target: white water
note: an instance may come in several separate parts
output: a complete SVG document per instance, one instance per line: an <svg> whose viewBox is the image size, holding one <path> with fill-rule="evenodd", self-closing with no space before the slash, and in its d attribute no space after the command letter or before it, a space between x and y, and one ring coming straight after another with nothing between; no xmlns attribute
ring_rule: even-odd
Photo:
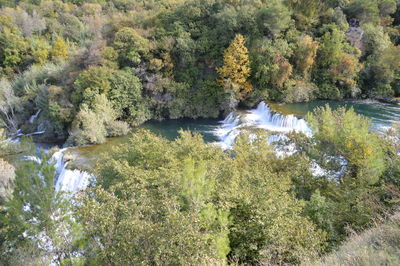
<svg viewBox="0 0 400 266"><path fill-rule="evenodd" d="M76 169L68 169L68 162L64 162L64 154L67 149L65 148L54 153L50 159L49 163L53 164L55 168L55 188L57 192L64 192L75 193L82 190L86 189L90 182L93 177L93 175L87 172ZM42 159L36 156L23 156L22 158L23 160L36 162L38 164L42 164Z"/></svg>
<svg viewBox="0 0 400 266"><path fill-rule="evenodd" d="M304 119L300 119L292 115L284 115L272 111L266 103L262 102L256 108L248 111L238 111L230 113L224 120L220 122L222 124L213 132L221 141L214 143L225 149L231 148L239 134L245 130L254 129L262 129L267 131L272 135L269 135L268 142L273 144L279 141L287 139L286 134L291 131L301 132L311 137L312 132ZM314 176L319 177L325 176L332 177L333 179L341 177L345 172L347 161L343 158L338 158L340 165L340 169L337 171L329 170L322 168L317 162L312 161L310 165L310 169ZM292 145L275 145L275 151L278 157L288 156L293 154L297 151L293 143ZM327 158L329 162L335 158Z"/></svg>
<svg viewBox="0 0 400 266"><path fill-rule="evenodd" d="M67 149L62 149L59 151L55 152L50 160L54 164L56 171L56 181L55 185L56 191L70 192L73 193L83 190L88 186L91 178L93 178L93 175L87 172L76 169L71 170L67 168L69 163L64 161L64 154Z"/></svg>
<svg viewBox="0 0 400 266"><path fill-rule="evenodd" d="M231 113L221 122L221 126L216 129L214 133L220 140L217 144L221 146L224 149L231 148L235 140L240 133L241 132L246 129L263 129L274 134L270 136L269 141L271 143L280 139L284 134L293 130L297 132L301 132L311 136L311 130L304 119L300 119L292 115L283 115L272 111L266 103L262 102L256 108L248 111L236 111Z"/></svg>
<svg viewBox="0 0 400 266"><path fill-rule="evenodd" d="M36 113L29 118L29 123L33 124L34 122L37 118L41 112L41 109L39 109Z"/></svg>
<svg viewBox="0 0 400 266"><path fill-rule="evenodd" d="M220 140L219 145L224 149L230 148L241 131L249 128L262 129L267 130L273 133L269 138L269 142L277 141L284 138L284 134L293 130L307 134L311 134L311 131L303 119L299 119L292 115L284 115L272 112L266 103L261 102L255 110L232 112L222 121L220 126L213 132ZM56 191L70 192L73 193L83 190L88 186L90 181L94 176L87 172L76 169L72 170L68 168L68 163L64 159L64 155L67 149L61 149L53 154L50 160L54 165L56 170L55 181L55 185ZM290 151L285 151L287 155Z"/></svg>

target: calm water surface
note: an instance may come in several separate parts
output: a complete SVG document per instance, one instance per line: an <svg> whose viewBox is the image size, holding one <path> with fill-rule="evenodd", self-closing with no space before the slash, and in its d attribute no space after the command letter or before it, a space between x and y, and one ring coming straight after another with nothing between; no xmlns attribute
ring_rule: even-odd
<svg viewBox="0 0 400 266"><path fill-rule="evenodd" d="M352 101L315 101L306 103L278 104L270 103L271 109L284 114L293 114L299 117L304 117L308 112L312 111L316 108L328 104L333 110L340 107L353 108L359 114L361 114L371 119L371 130L383 130L388 127L394 122L400 122L400 105L381 103L373 101ZM148 129L155 133L172 140L179 136L178 130L188 130L202 134L206 142L211 142L218 141L217 136L213 133L220 125L219 120L215 119L177 119L179 120L149 121L138 127ZM76 157L76 165L82 167L92 167L95 163L97 159L101 157L104 153L109 152L113 146L126 143L130 135L116 138L109 138L106 142L102 144L83 147L78 147L70 149L70 153Z"/></svg>
<svg viewBox="0 0 400 266"><path fill-rule="evenodd" d="M282 113L287 114L294 114L300 116L305 116L307 112L312 111L317 107L324 106L327 104L333 109L340 108L338 107L354 108L355 112L359 114L363 115L371 119L371 130L381 130L391 126L393 122L400 122L400 105L396 104L391 104L374 101L358 101L354 100L338 101L324 101L320 100L306 103L280 104L270 104L273 109Z"/></svg>

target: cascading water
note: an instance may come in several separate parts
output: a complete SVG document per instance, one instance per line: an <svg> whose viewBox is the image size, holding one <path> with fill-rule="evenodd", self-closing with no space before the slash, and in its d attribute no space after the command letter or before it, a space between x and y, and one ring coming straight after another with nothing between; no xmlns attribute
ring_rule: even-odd
<svg viewBox="0 0 400 266"><path fill-rule="evenodd" d="M34 122L37 118L41 112L41 109L39 109L36 113L29 118L29 123L31 124L35 123Z"/></svg>
<svg viewBox="0 0 400 266"><path fill-rule="evenodd" d="M237 137L242 131L252 129L262 129L270 132L272 134L269 137L268 142L272 144L281 140L287 139L286 133L287 133L293 130L311 136L312 132L304 119L300 119L292 115L285 115L273 112L265 102L261 102L256 108L248 111L236 111L229 114L224 120L220 122L222 124L213 132L221 141L215 143L224 149L228 149L232 147ZM344 174L347 164L346 158L341 157L335 158L328 158L330 161L335 160L339 161L340 167L339 171L328 170L321 167L317 162L313 161L311 162L310 169L315 176L328 176L336 179ZM282 157L290 155L296 152L295 145L275 145L275 151L277 155Z"/></svg>
<svg viewBox="0 0 400 266"><path fill-rule="evenodd" d="M87 172L76 169L72 170L67 168L68 162L64 162L64 154L67 149L62 149L59 151L55 152L50 160L54 165L56 169L56 181L55 185L56 191L61 191L74 193L85 189L89 184L91 178L93 178L93 175Z"/></svg>
<svg viewBox="0 0 400 266"><path fill-rule="evenodd" d="M269 107L266 103L262 102L256 108L248 111L236 111L229 114L224 120L220 122L222 124L213 133L219 138L220 142L217 143L225 149L230 148L241 131L245 129L263 129L271 132L274 134L269 138L269 142L273 142L282 138L282 134L287 133L293 130L304 133L311 136L311 130L304 119L300 119L292 115L284 115L271 111Z"/></svg>
<svg viewBox="0 0 400 266"><path fill-rule="evenodd" d="M64 148L54 153L50 159L49 162L54 165L55 169L55 177L54 175L55 183L55 188L58 193L59 191L73 193L83 190L88 186L90 181L93 177L93 175L87 172L76 169L71 170L67 168L68 162L64 162L64 154L67 149L68 148ZM36 156L23 156L22 159L29 161L33 161L41 165L42 159Z"/></svg>

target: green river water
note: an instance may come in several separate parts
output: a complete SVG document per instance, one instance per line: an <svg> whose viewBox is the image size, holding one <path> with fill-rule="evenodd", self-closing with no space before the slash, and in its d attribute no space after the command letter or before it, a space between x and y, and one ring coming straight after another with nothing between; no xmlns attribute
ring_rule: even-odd
<svg viewBox="0 0 400 266"><path fill-rule="evenodd" d="M278 104L270 103L271 110L287 115L292 114L300 118L304 117L308 112L313 111L316 107L323 106L327 104L334 109L340 107L353 108L356 112L365 116L371 119L371 130L376 130L381 131L391 126L393 122L400 121L400 105L383 103L372 101L347 101L315 101L306 103ZM218 141L218 137L214 133L217 128L221 126L218 119L180 119L176 120L154 121L149 121L138 127L148 129L155 133L165 137L171 140L175 139L178 135L178 130L188 130L202 134L206 142L213 142ZM97 159L101 157L103 153L109 152L116 145L126 143L129 137L129 133L127 136L115 138L109 138L105 143L97 145L92 145L84 147L76 147L69 150L77 166L85 168L93 166Z"/></svg>

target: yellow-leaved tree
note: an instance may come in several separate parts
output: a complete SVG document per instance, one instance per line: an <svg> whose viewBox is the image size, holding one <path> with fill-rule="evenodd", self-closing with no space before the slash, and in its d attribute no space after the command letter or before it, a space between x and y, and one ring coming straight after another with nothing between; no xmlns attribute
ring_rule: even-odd
<svg viewBox="0 0 400 266"><path fill-rule="evenodd" d="M224 53L223 66L217 69L219 76L219 83L222 87L227 88L231 88L235 90L239 93L239 96L242 100L253 88L251 84L248 80L251 71L250 68L250 63L249 59L248 50L245 45L245 38L241 34L237 34L229 46Z"/></svg>
<svg viewBox="0 0 400 266"><path fill-rule="evenodd" d="M63 38L59 36L57 36L55 40L51 51L51 55L53 59L58 60L63 60L67 58L68 56L68 51L67 44Z"/></svg>

